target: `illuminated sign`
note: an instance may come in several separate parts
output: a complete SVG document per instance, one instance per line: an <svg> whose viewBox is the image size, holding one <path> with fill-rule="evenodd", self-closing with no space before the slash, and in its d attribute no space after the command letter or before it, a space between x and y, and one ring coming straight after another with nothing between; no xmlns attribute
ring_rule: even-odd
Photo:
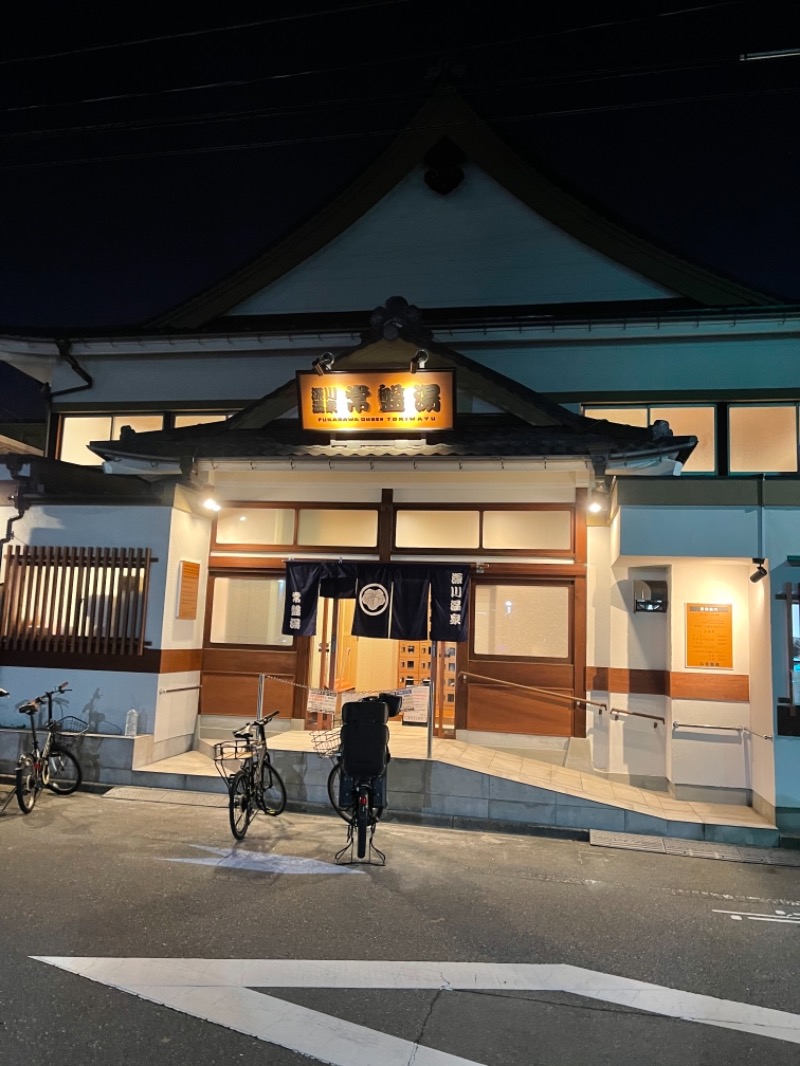
<svg viewBox="0 0 800 1066"><path fill-rule="evenodd" d="M452 428L454 415L454 371L450 369L412 373L407 370L352 372L333 372L320 375L313 372L297 372L300 417L303 429L331 432L352 431L388 432L437 431Z"/></svg>
<svg viewBox="0 0 800 1066"><path fill-rule="evenodd" d="M732 606L728 604L686 604L686 667L733 669Z"/></svg>

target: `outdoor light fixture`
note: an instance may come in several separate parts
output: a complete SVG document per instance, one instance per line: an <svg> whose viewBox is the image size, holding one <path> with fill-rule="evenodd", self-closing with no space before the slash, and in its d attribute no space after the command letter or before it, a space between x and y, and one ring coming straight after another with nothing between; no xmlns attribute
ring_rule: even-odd
<svg viewBox="0 0 800 1066"><path fill-rule="evenodd" d="M765 560L764 558L757 558L752 558L752 563L756 566L756 570L750 576L750 582L757 583L767 576L767 571L763 564L764 564Z"/></svg>
<svg viewBox="0 0 800 1066"><path fill-rule="evenodd" d="M419 349L411 360L409 368L410 372L414 375L419 370L423 370L428 362L429 354L425 349Z"/></svg>
<svg viewBox="0 0 800 1066"><path fill-rule="evenodd" d="M596 514L606 510L608 506L608 487L605 478L596 478L593 490L590 495L590 501L588 507L589 512Z"/></svg>
<svg viewBox="0 0 800 1066"><path fill-rule="evenodd" d="M334 363L334 358L332 352L326 352L312 362L312 367L318 375L322 375L332 370Z"/></svg>

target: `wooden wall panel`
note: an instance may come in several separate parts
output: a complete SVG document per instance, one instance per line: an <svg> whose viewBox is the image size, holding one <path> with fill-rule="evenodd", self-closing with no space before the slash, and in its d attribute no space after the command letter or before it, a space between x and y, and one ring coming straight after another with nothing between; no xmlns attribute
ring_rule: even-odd
<svg viewBox="0 0 800 1066"><path fill-rule="evenodd" d="M522 734L531 734L568 737L572 735L573 710L569 705L556 702L535 699L528 693L504 687L470 683L468 688L467 705L469 730Z"/></svg>
<svg viewBox="0 0 800 1066"><path fill-rule="evenodd" d="M747 702L749 698L749 675L695 673L691 672L673 672L657 670L634 670L604 667L586 667L586 691L670 696L674 699L706 700L728 702Z"/></svg>
<svg viewBox="0 0 800 1066"><path fill-rule="evenodd" d="M258 676L252 675L215 673L203 672L201 682L201 714L245 716L255 718L257 712ZM281 717L291 718L294 689L291 684L266 680L265 685L263 706L265 715L278 708ZM292 681L294 677L287 677L285 681Z"/></svg>

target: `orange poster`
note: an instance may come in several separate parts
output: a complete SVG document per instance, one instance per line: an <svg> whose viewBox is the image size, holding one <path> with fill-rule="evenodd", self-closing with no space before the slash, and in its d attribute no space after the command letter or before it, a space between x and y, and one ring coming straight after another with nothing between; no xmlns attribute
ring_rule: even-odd
<svg viewBox="0 0 800 1066"><path fill-rule="evenodd" d="M733 663L732 604L686 604L686 667L732 669Z"/></svg>

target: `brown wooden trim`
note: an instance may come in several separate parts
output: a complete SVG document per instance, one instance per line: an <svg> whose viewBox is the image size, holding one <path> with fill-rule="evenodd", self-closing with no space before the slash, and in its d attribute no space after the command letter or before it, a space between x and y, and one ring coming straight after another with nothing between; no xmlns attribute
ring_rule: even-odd
<svg viewBox="0 0 800 1066"><path fill-rule="evenodd" d="M577 489L574 516L574 551L575 563L586 564L588 560L587 519L587 509L589 501L589 493L587 489Z"/></svg>
<svg viewBox="0 0 800 1066"><path fill-rule="evenodd" d="M394 490L390 488L382 488L379 517L378 541L379 557L381 562L389 562L391 558L395 521L394 517L395 511L393 502Z"/></svg>
<svg viewBox="0 0 800 1066"><path fill-rule="evenodd" d="M685 699L742 702L749 701L749 675L715 675L679 672L670 673L670 695L672 699Z"/></svg>
<svg viewBox="0 0 800 1066"><path fill-rule="evenodd" d="M199 670L202 654L201 649L184 649L166 650L146 648L142 654L119 654L111 655L74 651L57 651L47 652L34 650L0 651L0 666L28 667L42 669L87 670L122 673L146 673L157 674Z"/></svg>
<svg viewBox="0 0 800 1066"><path fill-rule="evenodd" d="M634 670L604 667L587 667L585 671L586 691L668 696L674 699L691 699L719 701L744 702L749 700L749 675L709 674L655 670Z"/></svg>
<svg viewBox="0 0 800 1066"><path fill-rule="evenodd" d="M585 699L586 694L583 682L586 672L587 612L587 579L582 574L574 579L574 593L572 601L572 653L574 668L574 695ZM577 703L573 708L572 727L572 736L579 737L586 737L586 707Z"/></svg>
<svg viewBox="0 0 800 1066"><path fill-rule="evenodd" d="M209 558L209 570L233 570L257 572L270 571L285 571L287 557L255 557L227 556L213 553Z"/></svg>
<svg viewBox="0 0 800 1066"><path fill-rule="evenodd" d="M164 649L161 653L161 659L160 672L165 673L172 672L176 673L197 671L201 670L203 653L200 648L192 649Z"/></svg>

